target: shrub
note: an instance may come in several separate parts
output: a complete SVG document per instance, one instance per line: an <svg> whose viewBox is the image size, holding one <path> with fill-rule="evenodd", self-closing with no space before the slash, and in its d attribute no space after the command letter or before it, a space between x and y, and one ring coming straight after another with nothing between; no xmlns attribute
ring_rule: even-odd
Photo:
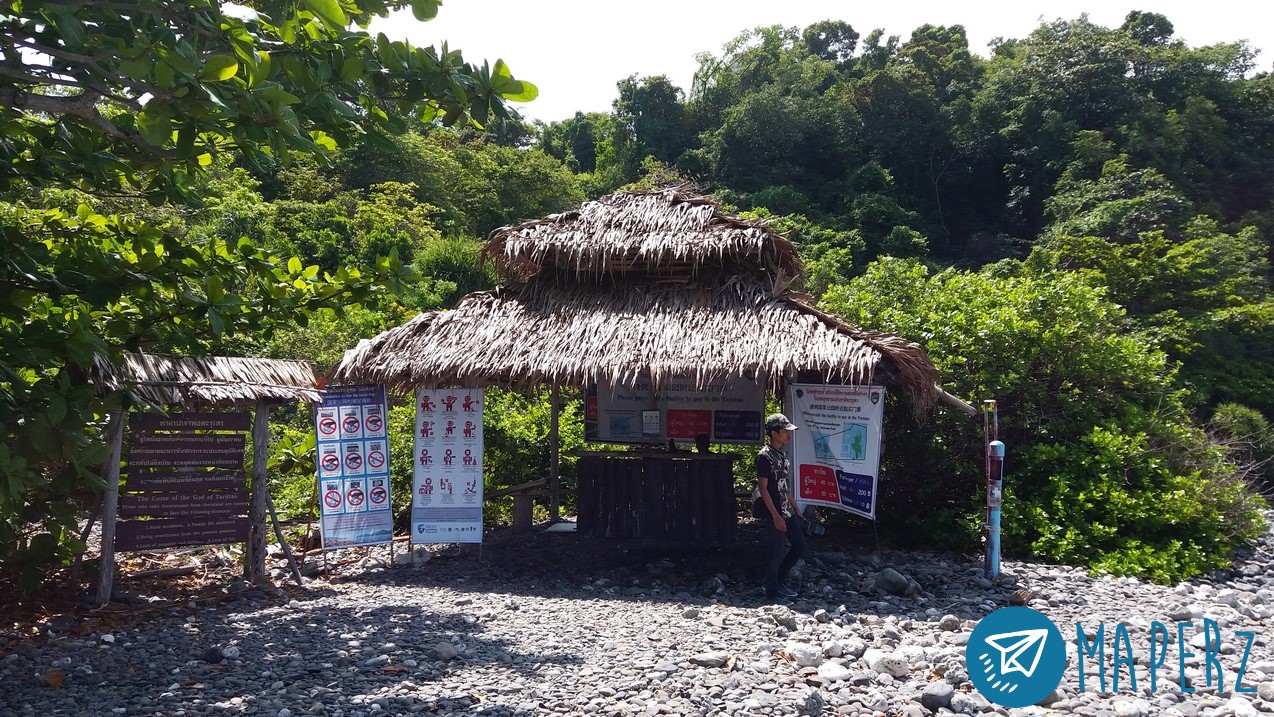
<svg viewBox="0 0 1274 717"><path fill-rule="evenodd" d="M883 259L846 286L830 289L824 306L863 328L899 333L924 345L956 394L973 400L998 399L1001 437L1007 446L1003 531L1004 550L1162 581L1178 580L1227 563L1233 548L1259 531L1261 502L1236 475L1234 463L1190 419L1166 356L1149 337L1128 332L1124 312L1079 276L1062 272L1024 273L1011 261L975 272L949 270L934 274L916 260ZM972 548L984 501L981 422L940 410L924 425L894 414L886 426L880 507L883 524L955 547ZM909 515L905 527L889 516Z"/></svg>
<svg viewBox="0 0 1274 717"><path fill-rule="evenodd" d="M1267 492L1274 490L1274 430L1262 413L1255 409L1236 403L1223 403L1216 408L1208 427L1218 441L1230 450L1237 464L1248 471L1252 478Z"/></svg>

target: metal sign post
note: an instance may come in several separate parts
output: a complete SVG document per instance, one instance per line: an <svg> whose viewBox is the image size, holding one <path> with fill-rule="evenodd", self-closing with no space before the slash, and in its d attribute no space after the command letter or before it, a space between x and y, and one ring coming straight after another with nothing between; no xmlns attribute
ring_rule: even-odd
<svg viewBox="0 0 1274 717"><path fill-rule="evenodd" d="M985 574L988 579L996 580L1000 577L1001 531L1001 513L1003 478L1003 463L1005 455L1005 446L998 438L998 408L995 400L983 400L984 434L986 443L987 507L985 530Z"/></svg>

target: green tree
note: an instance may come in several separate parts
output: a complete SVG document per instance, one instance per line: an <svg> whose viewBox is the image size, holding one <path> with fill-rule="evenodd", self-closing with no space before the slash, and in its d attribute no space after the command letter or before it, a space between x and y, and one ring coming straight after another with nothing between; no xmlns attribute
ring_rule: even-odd
<svg viewBox="0 0 1274 717"><path fill-rule="evenodd" d="M186 200L180 186L216 153L235 152L250 162L268 163L292 150L318 153L363 135L374 141L406 130L409 119L449 123L509 118L505 99L534 99L535 86L513 79L504 63L474 68L456 50L410 47L407 43L346 28L365 27L374 17L410 5L419 19L431 18L438 8L435 0L308 0L304 3L264 2L239 11L210 0L145 0L127 5L96 3L78 5L37 0L11 3L0 25L5 85L0 100L0 131L9 141L0 146L11 178L145 192L156 197Z"/></svg>
<svg viewBox="0 0 1274 717"><path fill-rule="evenodd" d="M639 79L634 75L618 82L619 95L614 104L613 116L627 139L632 145L631 150L626 153L633 165L627 168L626 175L635 178L639 163L648 157L673 166L684 152L692 146L694 138L690 131L682 90L674 85L663 75Z"/></svg>
<svg viewBox="0 0 1274 717"><path fill-rule="evenodd" d="M994 398L999 402L1001 438L1008 445L1010 460L1004 499L1004 549L1169 582L1228 564L1234 547L1259 533L1261 501L1237 475L1224 447L1216 446L1191 420L1167 357L1149 336L1131 331L1123 311L1077 274L1065 272L1032 273L1010 263L974 272L951 270L932 273L917 261L880 260L847 286L829 289L823 304L856 325L902 334L924 345L957 394L971 399ZM981 446L978 422L944 413L923 427L901 417L891 429L882 510L913 516L906 530L966 546L976 535ZM951 526L962 522L968 532L953 534Z"/></svg>
<svg viewBox="0 0 1274 717"><path fill-rule="evenodd" d="M1105 288L1110 298L1125 308L1133 325L1153 335L1173 359L1181 363L1180 379L1194 390L1193 402L1209 407L1225 401L1241 401L1265 411L1274 410L1274 370L1267 358L1274 354L1274 289L1271 285L1266 243L1255 225L1230 233L1208 216L1186 217L1190 202L1155 169L1131 169L1123 156L1103 162L1100 178L1078 180L1070 169L1058 184L1058 191L1047 205L1056 218L1027 262L1045 272L1058 268L1079 272L1094 286Z"/></svg>
<svg viewBox="0 0 1274 717"><path fill-rule="evenodd" d="M224 154L257 166L275 162L294 152L320 154L360 136L374 142L405 129L409 119L452 124L508 117L505 100L533 98L535 87L513 79L503 62L474 68L457 51L417 48L357 29L390 10L411 6L419 19L432 17L438 5L431 0L316 0L254 3L252 9L203 0L74 4L14 0L0 19L0 201L0 231L7 249L0 259L0 528L0 557L6 569L68 560L83 548L74 537L76 500L103 486L96 472L105 455L99 430L108 409L121 405L121 395L97 396L85 379L95 353L116 356L123 349L200 353L304 323L317 312L373 300L412 277L398 256L379 259L375 269L342 267L330 273L264 252L251 238L213 236L193 241L129 214L98 214L87 201L73 212L37 205L37 188L69 188L197 207L201 174Z"/></svg>

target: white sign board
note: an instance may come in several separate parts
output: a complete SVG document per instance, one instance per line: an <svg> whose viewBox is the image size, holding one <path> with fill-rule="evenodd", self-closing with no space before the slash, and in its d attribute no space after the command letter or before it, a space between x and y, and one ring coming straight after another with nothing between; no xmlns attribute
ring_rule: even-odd
<svg viewBox="0 0 1274 717"><path fill-rule="evenodd" d="M796 500L800 503L831 507L875 519L885 388L880 386L856 386L809 384L792 384L787 393L788 416L800 427L793 434L791 448L796 484Z"/></svg>
<svg viewBox="0 0 1274 717"><path fill-rule="evenodd" d="M641 380L630 386L590 386L586 402L586 438L592 441L637 443L674 440L693 441L700 435L707 435L711 441L721 443L760 443L763 439L764 388L756 382L743 379L720 380L698 389L693 378L674 378L665 382L656 394L648 380Z"/></svg>
<svg viewBox="0 0 1274 717"><path fill-rule="evenodd" d="M412 543L481 543L483 534L483 393L481 389L419 390L416 395L417 416L415 426L412 525Z"/></svg>

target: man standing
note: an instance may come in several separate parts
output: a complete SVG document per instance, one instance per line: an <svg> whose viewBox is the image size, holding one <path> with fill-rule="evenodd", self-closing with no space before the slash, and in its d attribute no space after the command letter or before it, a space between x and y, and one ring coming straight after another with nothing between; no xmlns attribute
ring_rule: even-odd
<svg viewBox="0 0 1274 717"><path fill-rule="evenodd" d="M766 597L773 602L787 605L797 593L785 584L789 572L805 551L804 524L791 491L791 463L784 449L791 440L791 432L798 429L784 414L774 414L766 418L767 445L760 450L756 460L758 502L764 509L758 511L758 516L765 524L764 546L767 554ZM785 552L785 543L791 546Z"/></svg>

